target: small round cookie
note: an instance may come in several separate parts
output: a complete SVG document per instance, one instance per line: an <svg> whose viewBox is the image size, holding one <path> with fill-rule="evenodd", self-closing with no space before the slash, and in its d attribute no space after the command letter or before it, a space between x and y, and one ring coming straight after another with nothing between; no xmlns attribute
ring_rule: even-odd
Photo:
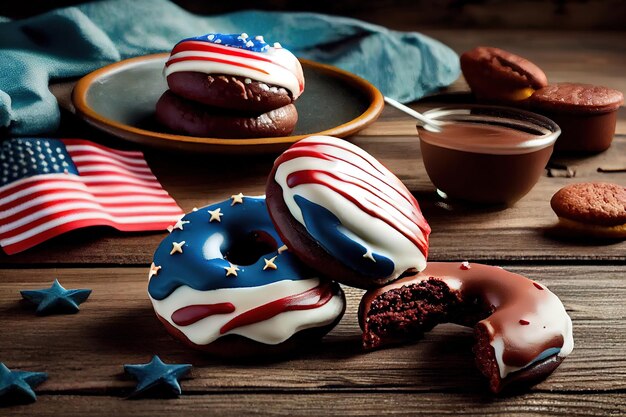
<svg viewBox="0 0 626 417"><path fill-rule="evenodd" d="M407 273L421 271L426 265L430 228L421 212L417 201L398 178L373 157L360 148L344 140L326 136L312 136L296 143L276 160L266 187L268 211L278 231L289 248L304 262L324 275L341 283L360 288L370 288L383 285Z"/></svg>
<svg viewBox="0 0 626 417"><path fill-rule="evenodd" d="M465 262L453 263L429 262L425 270L414 276L403 278L385 287L369 291L363 296L359 311L360 324L363 330L363 346L367 349L377 348L388 344L417 339L440 323L453 323L474 328L475 342L473 349L477 366L489 380L491 390L497 393L509 386L528 385L543 379L551 373L573 349L572 322L559 298L543 285L522 276L497 267Z"/></svg>
<svg viewBox="0 0 626 417"><path fill-rule="evenodd" d="M538 66L526 59L499 48L481 46L461 54L460 60L462 72L473 93L478 99L512 104L521 102L531 96L535 90L544 87L548 84L546 75Z"/></svg>
<svg viewBox="0 0 626 417"><path fill-rule="evenodd" d="M246 34L223 34L213 33L183 40L174 47L168 60L165 65L164 73L170 90L184 98L215 107L251 112L262 113L293 103L304 91L304 80L302 68L296 57L277 43L270 47L261 36L250 37Z"/></svg>
<svg viewBox="0 0 626 417"><path fill-rule="evenodd" d="M607 183L579 183L569 185L559 190L552 198L550 204L559 219L558 229L576 235L604 238L626 239L626 188L617 184Z"/></svg>
<svg viewBox="0 0 626 417"><path fill-rule="evenodd" d="M259 115L243 114L205 106L180 97L168 90L159 99L156 106L156 118L163 125L175 132L187 135L201 137L236 138L251 138L288 136L294 129L298 119L298 114L294 105L290 104Z"/></svg>
<svg viewBox="0 0 626 417"><path fill-rule="evenodd" d="M149 274L148 292L157 316L171 334L191 347L220 356L233 358L282 353L302 343L308 343L323 336L339 322L345 310L345 297L338 284L319 278L284 247L270 220L263 197L249 197L238 194L225 201L199 209L186 215L172 227L170 235L164 239L156 250Z"/></svg>

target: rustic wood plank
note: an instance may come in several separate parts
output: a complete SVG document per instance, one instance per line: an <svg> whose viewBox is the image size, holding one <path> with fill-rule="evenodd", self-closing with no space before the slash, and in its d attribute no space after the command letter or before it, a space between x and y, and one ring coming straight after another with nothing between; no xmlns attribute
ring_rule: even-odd
<svg viewBox="0 0 626 417"><path fill-rule="evenodd" d="M626 172L606 174L597 172L598 166L626 166L626 137L617 137L609 151L586 158L555 158L556 162L565 163L577 171L576 178L550 178L544 175L532 191L513 207L505 209L444 204L437 196L422 164L418 142L414 136L376 136L355 136L354 142L378 158L400 177L416 195L433 231L431 239L431 260L454 260L469 258L474 260L599 261L604 260L623 263L626 259L626 241L597 244L554 239L546 232L557 220L549 205L550 198L558 189L573 182L592 181L607 181L626 185ZM263 195L266 176L272 165L274 156L252 157L239 156L219 157L196 155L168 155L149 150L147 157L157 176L185 211L227 198L233 193L242 192L248 195ZM59 237L26 252L10 257L0 253L0 265L95 264L105 265L126 264L149 264L153 252L164 235L160 233L120 233L107 228L97 228L73 232Z"/></svg>
<svg viewBox="0 0 626 417"><path fill-rule="evenodd" d="M48 393L127 394L134 383L122 374L122 364L146 362L152 354L160 354L165 361L194 364L193 378L185 383L186 392L224 393L230 391L348 389L366 390L384 388L421 392L435 390L484 393L486 389L482 378L474 367L471 352L471 330L452 325L440 326L418 343L366 353L361 352L356 312L362 291L346 287L348 307L344 320L317 346L311 346L292 356L271 362L238 363L211 358L187 349L169 337L155 317L146 294L146 269L140 268L52 269L0 270L0 312L2 331L0 339L0 360L12 368L48 371L51 378L40 388ZM543 282L561 297L573 320L576 346L574 352L549 379L538 385L534 390L574 392L626 390L626 307L623 302L626 297L626 267L609 266L581 267L566 266L540 267L525 266L508 268ZM20 301L19 290L46 287L55 276L68 288L92 288L94 292L79 314L37 317L27 303Z"/></svg>
<svg viewBox="0 0 626 417"><path fill-rule="evenodd" d="M525 416L548 415L571 416L614 416L623 415L623 405L626 400L625 393L563 395L556 393L532 393L506 398L493 398L489 396L457 393L422 393L386 392L382 393L340 392L304 393L294 394L288 393L274 394L254 393L236 396L223 394L183 396L177 399L155 399L127 400L116 397L104 397L65 395L40 395L37 403L25 406L13 407L9 410L12 416L56 416L61 415L70 417L99 416L156 416L205 415L238 416L245 415L304 416L308 415L341 416L383 415L406 416L458 415L465 416L491 416L514 415Z"/></svg>

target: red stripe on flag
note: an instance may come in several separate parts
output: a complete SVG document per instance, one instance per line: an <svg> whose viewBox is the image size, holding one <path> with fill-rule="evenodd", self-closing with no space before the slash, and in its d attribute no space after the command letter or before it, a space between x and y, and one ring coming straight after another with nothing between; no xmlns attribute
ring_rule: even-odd
<svg viewBox="0 0 626 417"><path fill-rule="evenodd" d="M234 61L219 58L215 58L199 56L186 56L188 57L183 57L171 59L165 64L168 66L175 63L185 61L190 61L197 60L214 62L226 64L236 66L253 70L265 74L269 74L268 72L262 69L249 65Z"/></svg>
<svg viewBox="0 0 626 417"><path fill-rule="evenodd" d="M180 52L193 51L198 51L209 52L240 57L271 63L274 63L271 59L251 53L245 52L243 50L232 47L221 46L199 41L186 41L180 43L175 46L171 53L173 55Z"/></svg>

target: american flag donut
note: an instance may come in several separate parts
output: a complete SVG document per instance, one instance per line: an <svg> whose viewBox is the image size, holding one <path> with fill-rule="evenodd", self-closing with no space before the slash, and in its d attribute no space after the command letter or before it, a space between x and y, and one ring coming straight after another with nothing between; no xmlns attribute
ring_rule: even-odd
<svg viewBox="0 0 626 417"><path fill-rule="evenodd" d="M211 33L204 35L185 39L179 42L173 49L165 65L164 73L166 77L178 72L197 72L207 74L222 74L238 76L247 81L259 81L265 83L268 88L285 88L290 92L293 100L297 99L304 90L304 80L302 68L296 57L289 51L276 42L273 46L268 45L262 36L251 37L244 33L240 34L227 34Z"/></svg>
<svg viewBox="0 0 626 417"><path fill-rule="evenodd" d="M238 194L225 201L196 210L186 215L170 228L171 232L160 244L156 251L149 272L148 292L157 316L174 336L193 347L226 356L239 354L241 350L232 347L248 346L253 354L265 347L277 347L300 333L323 335L339 321L345 309L345 297L336 283L320 279L285 247L274 228L267 212L264 197L250 197Z"/></svg>
<svg viewBox="0 0 626 417"><path fill-rule="evenodd" d="M396 279L406 272L422 271L426 265L430 228L423 216L416 200L399 179L374 158L359 147L340 139L324 136L313 136L297 142L277 159L267 185L268 208L276 226L287 245L309 266L340 282L363 288L379 286Z"/></svg>

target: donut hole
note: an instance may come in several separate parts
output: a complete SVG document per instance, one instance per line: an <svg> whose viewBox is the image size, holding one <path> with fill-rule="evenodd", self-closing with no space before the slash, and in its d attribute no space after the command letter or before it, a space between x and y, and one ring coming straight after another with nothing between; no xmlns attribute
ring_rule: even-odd
<svg viewBox="0 0 626 417"><path fill-rule="evenodd" d="M232 242L224 252L224 258L233 264L238 265L245 266L254 264L264 255L277 251L278 243L268 232L255 230L248 233L236 236L232 240Z"/></svg>

